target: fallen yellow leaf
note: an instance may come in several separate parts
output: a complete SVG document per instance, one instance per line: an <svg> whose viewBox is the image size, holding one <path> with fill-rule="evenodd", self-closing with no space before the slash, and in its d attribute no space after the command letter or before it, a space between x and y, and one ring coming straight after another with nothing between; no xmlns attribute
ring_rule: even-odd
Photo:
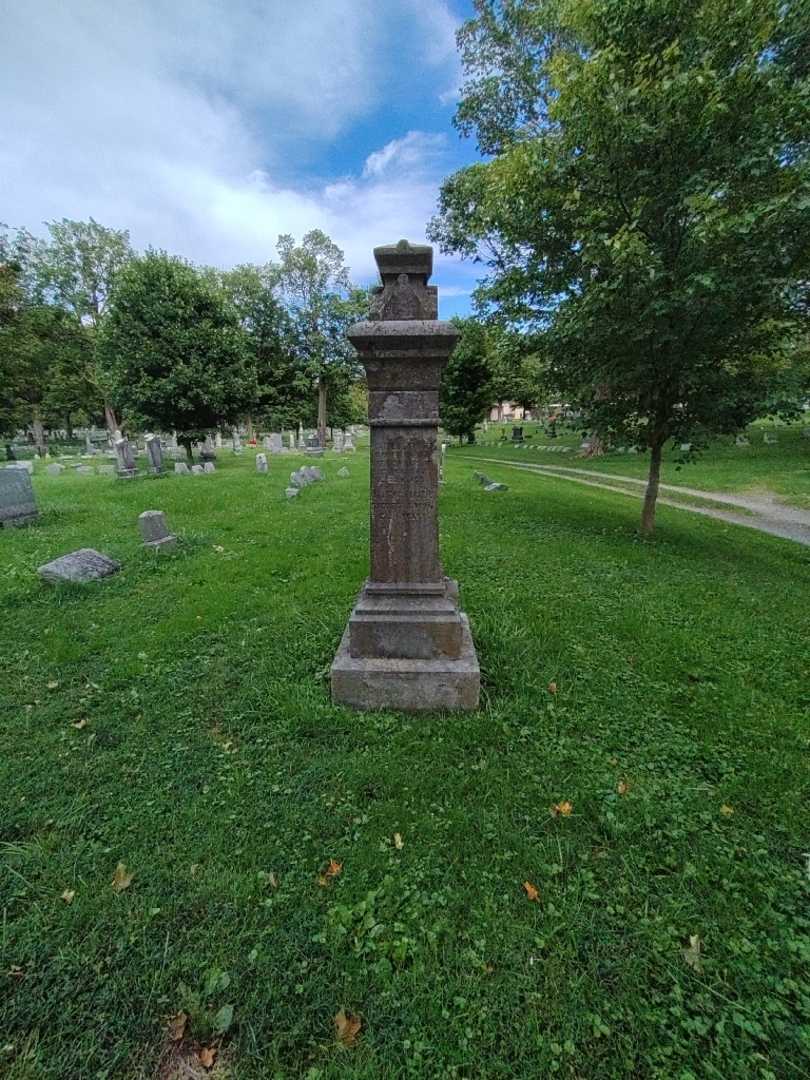
<svg viewBox="0 0 810 1080"><path fill-rule="evenodd" d="M535 901L539 902L539 891L534 885L527 880L523 883L522 887L526 894L529 901Z"/></svg>
<svg viewBox="0 0 810 1080"><path fill-rule="evenodd" d="M279 882L276 873L271 871L268 875L267 879L270 886L274 889L278 888Z"/></svg>
<svg viewBox="0 0 810 1080"><path fill-rule="evenodd" d="M698 973L702 972L701 948L702 942L698 935L690 935L689 940L689 946L682 950L685 961L691 967Z"/></svg>
<svg viewBox="0 0 810 1080"><path fill-rule="evenodd" d="M573 810L573 806L571 802L566 800L556 804L551 807L551 813L555 816L570 816Z"/></svg>
<svg viewBox="0 0 810 1080"><path fill-rule="evenodd" d="M548 692L553 695L557 695L557 685L556 681L551 681L548 685Z"/></svg>
<svg viewBox="0 0 810 1080"><path fill-rule="evenodd" d="M720 808L720 813L725 816L730 816L734 814L734 809L731 805L723 804Z"/></svg>
<svg viewBox="0 0 810 1080"><path fill-rule="evenodd" d="M393 839L394 845L397 850L402 850L404 846L404 842L401 834L397 832L398 833L394 833Z"/></svg>
<svg viewBox="0 0 810 1080"><path fill-rule="evenodd" d="M202 1066L207 1069L211 1069L213 1066L218 1052L216 1047L202 1047L198 1053L198 1057Z"/></svg>
<svg viewBox="0 0 810 1080"><path fill-rule="evenodd" d="M617 791L619 795L625 795L629 790L629 784L624 780L620 780L617 786Z"/></svg>
<svg viewBox="0 0 810 1080"><path fill-rule="evenodd" d="M361 1028L362 1024L361 1018L345 1011L341 1009L334 1018L337 1039L344 1047L353 1047L356 1043L357 1037Z"/></svg>
<svg viewBox="0 0 810 1080"><path fill-rule="evenodd" d="M78 730L80 730L87 726L88 722L87 718L82 718L81 720L72 723L71 726Z"/></svg>
<svg viewBox="0 0 810 1080"><path fill-rule="evenodd" d="M134 872L128 872L125 862L118 862L111 885L118 894L128 888L132 882L134 876Z"/></svg>
<svg viewBox="0 0 810 1080"><path fill-rule="evenodd" d="M72 903L75 896L75 890L70 890L66 889L61 895L61 899L62 899L68 904Z"/></svg>
<svg viewBox="0 0 810 1080"><path fill-rule="evenodd" d="M52 690L59 687L59 682L56 680L52 680L47 683L47 688Z"/></svg>
<svg viewBox="0 0 810 1080"><path fill-rule="evenodd" d="M180 1011L169 1019L168 1028L169 1038L173 1041L179 1041L183 1038L188 1021L188 1016L184 1011Z"/></svg>

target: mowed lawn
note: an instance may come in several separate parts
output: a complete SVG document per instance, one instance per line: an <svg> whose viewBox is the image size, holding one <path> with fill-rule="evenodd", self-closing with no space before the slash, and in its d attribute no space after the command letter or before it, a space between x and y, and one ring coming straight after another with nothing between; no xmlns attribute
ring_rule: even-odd
<svg viewBox="0 0 810 1080"><path fill-rule="evenodd" d="M804 421L788 425L764 422L753 423L747 430L749 446L736 446L733 437L718 438L707 448L698 448L691 454L684 453L677 444L668 443L664 451L661 478L662 483L718 492L776 496L787 504L810 510L810 438L802 433L810 430L809 413ZM525 449L510 443L513 424L490 425L488 432L478 430L479 445L451 446L451 453L501 458L521 463L583 469L646 480L649 469L649 454L618 453L617 449L596 458L579 457L581 435L560 425L557 438L551 439L537 422L522 423L525 436ZM767 445L763 439L766 432L778 441Z"/></svg>
<svg viewBox="0 0 810 1080"><path fill-rule="evenodd" d="M543 1077L792 1078L810 1075L810 775L809 550L796 544L662 507L655 541L639 542L637 502L500 467L485 470L510 490L487 494L471 478L475 461L452 452L440 499L445 570L459 579L482 665L482 709L462 715L357 714L329 703L328 668L367 568L367 453L325 460L326 479L287 503L282 489L298 457L270 458L270 476L256 475L251 457L222 454L216 475L121 482L105 477L34 477L42 518L33 528L0 532L0 1075L11 1080L204 1076L196 1049L218 1049L212 1076L235 1078ZM97 585L57 589L39 583L36 565L84 545L121 559L123 572ZM136 518L143 509L163 509L183 541L175 555L158 559L140 547ZM337 1039L334 1019L342 1009L360 1020L356 1038Z"/></svg>

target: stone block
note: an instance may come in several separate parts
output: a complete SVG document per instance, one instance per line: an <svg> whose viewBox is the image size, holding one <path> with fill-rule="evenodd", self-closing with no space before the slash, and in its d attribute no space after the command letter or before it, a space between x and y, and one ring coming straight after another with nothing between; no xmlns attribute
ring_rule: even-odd
<svg viewBox="0 0 810 1080"><path fill-rule="evenodd" d="M476 709L479 705L480 671L466 615L460 614L462 629L460 655L455 659L404 659L353 657L350 651L348 626L345 632L331 669L332 700L359 710L396 710L415 712Z"/></svg>
<svg viewBox="0 0 810 1080"><path fill-rule="evenodd" d="M8 527L27 524L36 519L38 512L30 475L26 469L6 469L0 471L0 527Z"/></svg>
<svg viewBox="0 0 810 1080"><path fill-rule="evenodd" d="M106 577L120 570L122 564L93 549L85 548L65 555L40 566L37 572L47 582L56 584L66 582L81 583Z"/></svg>

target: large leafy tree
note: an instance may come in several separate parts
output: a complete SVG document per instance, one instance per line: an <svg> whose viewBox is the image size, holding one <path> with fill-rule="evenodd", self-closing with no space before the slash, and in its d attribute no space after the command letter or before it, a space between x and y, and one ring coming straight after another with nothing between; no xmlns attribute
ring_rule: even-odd
<svg viewBox="0 0 810 1080"><path fill-rule="evenodd" d="M462 334L443 372L440 395L440 413L442 426L449 434L475 442L475 427L484 417L491 402L492 386L492 372L490 362L490 344L485 325L473 318L453 320Z"/></svg>
<svg viewBox="0 0 810 1080"><path fill-rule="evenodd" d="M193 442L214 431L220 424L233 423L254 405L257 393L255 361L237 310L216 282L182 260L157 251L148 251L145 255L132 259L119 275L112 296L110 310L102 326L99 344L104 367L121 405L133 415L162 430L175 429L191 460Z"/></svg>
<svg viewBox="0 0 810 1080"><path fill-rule="evenodd" d="M792 287L806 272L810 248L808 150L810 99L806 53L810 8L798 0L475 0L475 16L460 31L459 41L467 78L456 120L463 133L476 135L486 159L446 180L432 233L444 248L483 260L491 271L479 291L479 302L518 326L544 331L553 382L596 431L650 450L650 468L641 531L653 531L662 449L668 439L698 442L737 429L760 411L794 358L797 311Z"/></svg>
<svg viewBox="0 0 810 1080"><path fill-rule="evenodd" d="M325 443L329 392L338 394L346 390L348 383L359 374L356 356L346 337L348 326L367 312L367 294L352 287L342 250L320 230L312 230L304 236L300 245L296 245L291 235L281 235L278 241L280 289L292 322L296 353L305 374L317 387L317 424L321 445Z"/></svg>
<svg viewBox="0 0 810 1080"><path fill-rule="evenodd" d="M97 363L96 350L98 334L106 315L116 278L132 257L128 231L108 228L91 219L87 222L64 219L47 223L48 237L36 242L34 257L35 284L41 298L67 311L87 333L91 349L91 363L81 376L94 393L99 406L103 406L107 426L111 432L118 426L109 386L105 383L103 366Z"/></svg>
<svg viewBox="0 0 810 1080"><path fill-rule="evenodd" d="M279 270L274 264L262 265L243 264L218 275L222 286L237 311L255 361L258 389L255 413L258 420L273 428L294 427L305 421L311 409L311 381L296 353L292 321L279 295Z"/></svg>

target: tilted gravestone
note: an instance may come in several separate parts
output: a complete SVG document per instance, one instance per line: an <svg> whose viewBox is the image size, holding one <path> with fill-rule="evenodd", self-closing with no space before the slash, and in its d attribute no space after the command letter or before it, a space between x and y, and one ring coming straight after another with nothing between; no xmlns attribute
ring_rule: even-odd
<svg viewBox="0 0 810 1080"><path fill-rule="evenodd" d="M182 475L188 475L190 471L187 463L183 462L176 462L174 466L174 470L175 474Z"/></svg>
<svg viewBox="0 0 810 1080"><path fill-rule="evenodd" d="M148 510L140 514L138 518L138 523L143 541L144 547L157 552L172 550L176 545L177 537L169 531L164 511Z"/></svg>
<svg viewBox="0 0 810 1080"><path fill-rule="evenodd" d="M194 464L191 468L191 473L194 475L200 475L204 474L204 468L202 464Z"/></svg>
<svg viewBox="0 0 810 1080"><path fill-rule="evenodd" d="M121 437L116 440L114 445L117 457L117 474L119 478L126 479L135 477L136 473L136 463L132 448L127 438Z"/></svg>
<svg viewBox="0 0 810 1080"><path fill-rule="evenodd" d="M370 574L352 613L331 669L332 697L337 702L364 709L399 709L412 711L476 708L479 700L480 674L468 620L458 607L458 584L446 577L440 560L437 510L439 395L441 373L458 340L459 332L451 323L437 321L438 289L427 284L432 271L432 248L401 243L374 250L382 281L373 301L370 320L352 326L348 335L367 371L371 448L371 527Z"/></svg>
<svg viewBox="0 0 810 1080"><path fill-rule="evenodd" d="M0 470L0 527L9 527L26 524L36 519L38 512L30 475L26 469L6 469Z"/></svg>
<svg viewBox="0 0 810 1080"><path fill-rule="evenodd" d="M145 437L145 444L150 471L155 475L161 475L163 471L163 453L160 438L156 435L150 434Z"/></svg>
<svg viewBox="0 0 810 1080"><path fill-rule="evenodd" d="M85 548L65 555L39 567L37 572L45 581L56 584L64 582L82 583L108 576L120 570L121 564L93 549Z"/></svg>

